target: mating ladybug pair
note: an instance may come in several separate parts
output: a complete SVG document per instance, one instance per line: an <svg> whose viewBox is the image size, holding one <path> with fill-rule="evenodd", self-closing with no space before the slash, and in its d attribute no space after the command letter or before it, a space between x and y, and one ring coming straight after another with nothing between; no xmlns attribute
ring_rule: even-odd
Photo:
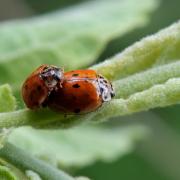
<svg viewBox="0 0 180 180"><path fill-rule="evenodd" d="M53 110L62 112L67 113L85 113L90 112L95 110L102 105L103 102L110 101L115 94L112 86L110 82L102 76L96 73L96 71L88 69L86 70L76 70L67 72L63 72L62 69L55 66L49 65L43 65L38 68L27 78L22 87L22 96L27 107L31 109L36 109L42 107L48 107Z"/></svg>

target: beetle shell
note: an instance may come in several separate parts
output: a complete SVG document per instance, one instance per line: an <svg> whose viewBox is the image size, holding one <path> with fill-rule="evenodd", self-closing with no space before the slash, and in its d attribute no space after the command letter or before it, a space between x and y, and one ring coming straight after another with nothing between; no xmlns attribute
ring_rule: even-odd
<svg viewBox="0 0 180 180"><path fill-rule="evenodd" d="M51 109L67 113L74 113L78 114L79 113L85 113L93 111L100 107L104 101L108 101L114 96L114 92L110 82L100 75L97 74L96 71L92 70L74 70L76 71L72 71L64 73L64 80L61 87L60 86L55 90L52 91L49 97L48 101L48 105Z"/></svg>
<svg viewBox="0 0 180 180"><path fill-rule="evenodd" d="M43 65L38 68L27 78L23 84L22 89L22 96L24 101L28 108L33 109L34 109L38 108L44 105L45 107L46 103L45 105L46 100L50 93L50 92L56 88L56 87L58 83L60 87L63 77L63 70L54 66L47 65Z"/></svg>

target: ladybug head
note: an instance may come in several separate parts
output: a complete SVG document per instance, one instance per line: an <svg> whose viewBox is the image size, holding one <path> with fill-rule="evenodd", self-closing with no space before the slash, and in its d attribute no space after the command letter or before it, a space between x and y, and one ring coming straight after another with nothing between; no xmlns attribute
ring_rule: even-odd
<svg viewBox="0 0 180 180"><path fill-rule="evenodd" d="M63 80L64 74L63 69L59 68L55 66L51 66L53 65L49 66L48 65L45 67L44 68L40 74L40 78L44 81L46 86L50 89L52 90L58 85L56 84L61 84Z"/></svg>

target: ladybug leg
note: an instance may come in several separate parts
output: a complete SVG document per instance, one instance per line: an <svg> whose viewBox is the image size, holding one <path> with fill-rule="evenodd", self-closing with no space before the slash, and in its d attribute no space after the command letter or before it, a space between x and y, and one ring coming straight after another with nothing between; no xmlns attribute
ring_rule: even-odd
<svg viewBox="0 0 180 180"><path fill-rule="evenodd" d="M48 106L48 100L47 99L41 104L41 108L42 107L44 108Z"/></svg>
<svg viewBox="0 0 180 180"><path fill-rule="evenodd" d="M64 118L67 118L67 113L65 113L64 116Z"/></svg>

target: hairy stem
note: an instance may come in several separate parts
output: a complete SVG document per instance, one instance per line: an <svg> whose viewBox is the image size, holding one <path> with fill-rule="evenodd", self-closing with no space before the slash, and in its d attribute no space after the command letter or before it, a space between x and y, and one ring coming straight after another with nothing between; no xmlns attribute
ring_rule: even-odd
<svg viewBox="0 0 180 180"><path fill-rule="evenodd" d="M41 176L42 179L47 180L61 180L59 179L66 180L74 180L74 178L73 178L64 172L55 168L54 168L48 164L47 164L44 162L35 158L24 151L9 143L6 143L2 149L0 149L0 154L1 158L14 165L20 169L24 171L29 170L31 170L37 173Z"/></svg>
<svg viewBox="0 0 180 180"><path fill-rule="evenodd" d="M112 82L115 89L116 94L116 98L126 98L131 95L138 92L142 91L149 88L154 85L159 84L161 84L167 81L168 79L173 78L180 77L180 61L178 61L176 62L164 65L154 68L148 70L141 73L138 73L136 74L123 79Z"/></svg>
<svg viewBox="0 0 180 180"><path fill-rule="evenodd" d="M109 103L104 104L99 110L85 115L74 116L72 115L65 116L48 110L40 110L35 112L28 110L23 110L6 113L0 113L0 127L9 127L26 125L30 125L35 127L44 128L52 127L55 128L62 128L71 126L77 123L83 122L89 120L99 121L116 116L119 116L133 113L143 111L157 107L162 107L178 103L180 102L180 78L173 78L164 83L165 84L156 85L146 90L132 95L127 99L117 99L113 100Z"/></svg>

